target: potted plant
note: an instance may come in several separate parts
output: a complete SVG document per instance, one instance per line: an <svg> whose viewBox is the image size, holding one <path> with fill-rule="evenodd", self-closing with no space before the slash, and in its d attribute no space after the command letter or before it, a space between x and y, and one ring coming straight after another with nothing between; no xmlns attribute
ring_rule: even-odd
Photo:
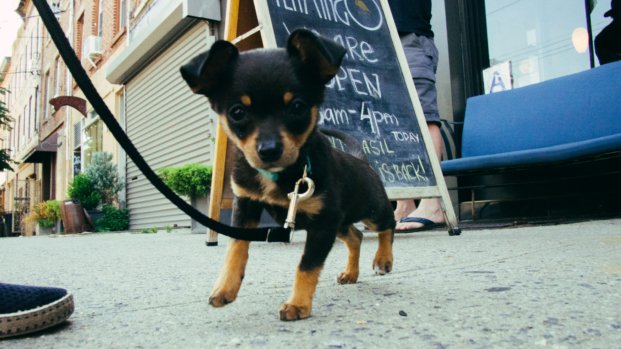
<svg viewBox="0 0 621 349"><path fill-rule="evenodd" d="M95 189L90 179L85 174L81 173L74 178L74 181L69 183L67 196L72 199L79 199L83 208L88 211L92 219L95 219L92 214L97 215L100 211L95 211L101 202L100 195Z"/></svg>
<svg viewBox="0 0 621 349"><path fill-rule="evenodd" d="M200 163L192 163L177 167L171 167L159 169L158 174L165 184L178 194L189 198L192 206L202 213L207 214L209 206L209 198L212 175L212 166L208 166ZM192 219L192 233L206 233L207 228Z"/></svg>
<svg viewBox="0 0 621 349"><path fill-rule="evenodd" d="M118 178L117 167L112 161L112 153L102 152L94 152L91 161L83 174L77 175L72 184L70 182L68 196L73 199L76 198L82 202L82 207L86 210L93 221L103 218L104 213L102 210L98 210L100 203L103 207L104 205L113 206L118 197L118 194L126 184Z"/></svg>
<svg viewBox="0 0 621 349"><path fill-rule="evenodd" d="M50 200L36 205L30 215L29 215L22 220L25 222L30 222L37 221L35 228L36 235L47 235L52 234L57 221L61 220L60 203L56 200Z"/></svg>

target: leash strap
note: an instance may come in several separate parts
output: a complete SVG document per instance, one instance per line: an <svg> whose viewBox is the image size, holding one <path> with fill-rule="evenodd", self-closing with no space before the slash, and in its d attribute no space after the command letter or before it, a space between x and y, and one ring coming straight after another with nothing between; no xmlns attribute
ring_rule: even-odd
<svg viewBox="0 0 621 349"><path fill-rule="evenodd" d="M122 129L93 85L72 48L60 25L54 16L46 0L32 0L60 54L83 93L123 149L150 182L154 186L169 200L186 214L203 225L223 235L240 240L251 241L284 242L290 242L291 228L278 227L249 229L231 227L209 218L187 203L167 186L163 182L149 166Z"/></svg>

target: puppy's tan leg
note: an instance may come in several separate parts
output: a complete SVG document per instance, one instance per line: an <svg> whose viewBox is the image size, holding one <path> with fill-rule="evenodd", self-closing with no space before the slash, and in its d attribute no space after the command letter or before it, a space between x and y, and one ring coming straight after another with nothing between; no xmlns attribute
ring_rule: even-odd
<svg viewBox="0 0 621 349"><path fill-rule="evenodd" d="M395 225L393 220L391 225L388 229L380 230L380 227L372 221L367 219L362 222L371 230L378 233L378 239L379 245L373 263L373 268L377 275L384 275L392 270L393 260L392 246L394 238L394 229Z"/></svg>
<svg viewBox="0 0 621 349"><path fill-rule="evenodd" d="M343 234L339 233L337 237L344 242L348 250L348 260L346 268L337 278L337 282L340 284L351 284L356 283L359 275L359 267L360 249L362 237L362 233L357 228L352 225L351 224Z"/></svg>
<svg viewBox="0 0 621 349"><path fill-rule="evenodd" d="M389 229L384 231L378 232L378 238L379 244L377 252L373 262L373 268L376 273L380 275L384 275L392 270L393 258L392 247L394 235L394 229Z"/></svg>
<svg viewBox="0 0 621 349"><path fill-rule="evenodd" d="M288 301L281 306L279 313L279 319L285 321L305 319L311 316L313 296L318 282L319 276L323 267L317 267L316 269L309 271L301 271L299 267L297 268L296 274L292 293Z"/></svg>
<svg viewBox="0 0 621 349"><path fill-rule="evenodd" d="M215 307L221 307L235 300L242 283L248 258L249 241L236 240L231 238L228 244L224 266L211 292L209 300L209 304Z"/></svg>
<svg viewBox="0 0 621 349"><path fill-rule="evenodd" d="M313 297L323 265L334 243L337 233L341 228L336 225L333 220L318 220L317 226L307 228L307 237L304 252L297 269L292 293L288 301L281 306L279 313L279 319L286 321L304 319L309 317L311 313Z"/></svg>
<svg viewBox="0 0 621 349"><path fill-rule="evenodd" d="M242 283L248 258L248 251L250 242L240 240L230 239L227 249L224 266L212 290L209 300L209 304L215 307L221 307L235 300ZM233 227L254 228L258 226L261 214L263 209L261 204L244 197L235 197L233 204L232 223Z"/></svg>

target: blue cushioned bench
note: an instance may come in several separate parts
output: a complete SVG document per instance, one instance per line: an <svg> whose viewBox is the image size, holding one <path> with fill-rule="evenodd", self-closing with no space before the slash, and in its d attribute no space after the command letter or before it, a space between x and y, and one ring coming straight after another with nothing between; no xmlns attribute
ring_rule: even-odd
<svg viewBox="0 0 621 349"><path fill-rule="evenodd" d="M461 146L462 158L442 162L441 167L445 176L488 174L555 164L572 163L595 158L621 155L621 62L616 62L576 74L513 90L475 97L468 99Z"/></svg>

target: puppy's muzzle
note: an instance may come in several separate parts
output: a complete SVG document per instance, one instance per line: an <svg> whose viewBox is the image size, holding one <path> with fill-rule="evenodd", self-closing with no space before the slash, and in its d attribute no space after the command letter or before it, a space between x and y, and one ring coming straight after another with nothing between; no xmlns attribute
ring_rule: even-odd
<svg viewBox="0 0 621 349"><path fill-rule="evenodd" d="M256 150L259 156L262 161L267 163L272 162L279 160L283 153L283 143L279 141L273 140L266 140L258 142Z"/></svg>

